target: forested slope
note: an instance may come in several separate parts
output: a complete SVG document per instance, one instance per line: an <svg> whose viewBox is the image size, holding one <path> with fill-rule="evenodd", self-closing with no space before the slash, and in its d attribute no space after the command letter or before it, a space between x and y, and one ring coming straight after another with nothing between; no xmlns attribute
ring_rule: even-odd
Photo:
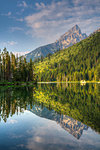
<svg viewBox="0 0 100 150"><path fill-rule="evenodd" d="M98 32L93 34L86 39L85 39L78 43L66 49L58 51L52 55L47 55L49 56L44 59L39 61L40 62L35 63L36 68L36 72L37 80L40 81L79 81L84 79L85 80L100 80L100 32Z"/></svg>

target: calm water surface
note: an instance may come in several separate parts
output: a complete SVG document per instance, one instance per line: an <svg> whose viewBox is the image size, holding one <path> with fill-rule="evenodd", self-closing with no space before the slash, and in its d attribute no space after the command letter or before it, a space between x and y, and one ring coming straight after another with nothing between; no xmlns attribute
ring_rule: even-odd
<svg viewBox="0 0 100 150"><path fill-rule="evenodd" d="M35 87L0 87L0 150L100 150L100 84L89 84L85 85L71 84L39 84Z"/></svg>

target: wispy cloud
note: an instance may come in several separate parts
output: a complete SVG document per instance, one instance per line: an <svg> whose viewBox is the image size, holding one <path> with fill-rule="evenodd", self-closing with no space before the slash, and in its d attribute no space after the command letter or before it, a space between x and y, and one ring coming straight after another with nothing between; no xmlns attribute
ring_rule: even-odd
<svg viewBox="0 0 100 150"><path fill-rule="evenodd" d="M18 3L17 6L21 8L21 11L19 12L16 13L19 14L19 15L24 12L26 8L29 8L28 4L24 1L22 1Z"/></svg>
<svg viewBox="0 0 100 150"><path fill-rule="evenodd" d="M10 12L3 14L0 15L5 16L9 16L7 17L11 16L12 13Z"/></svg>
<svg viewBox="0 0 100 150"><path fill-rule="evenodd" d="M13 16L11 12L7 12L9 13L1 14L1 16L6 16L11 19L13 19L20 22L23 22L25 20L22 18L18 18L15 16Z"/></svg>
<svg viewBox="0 0 100 150"><path fill-rule="evenodd" d="M21 8L20 11L16 12L17 15L22 15L24 11L29 9L33 9L33 5L29 3L27 3L24 1L18 1L17 6L17 7Z"/></svg>
<svg viewBox="0 0 100 150"><path fill-rule="evenodd" d="M6 41L8 42L4 42L0 43L1 46L2 44L2 47L6 47L13 46L17 44L19 44L15 41Z"/></svg>
<svg viewBox="0 0 100 150"><path fill-rule="evenodd" d="M19 27L11 27L10 30L12 32L19 31L23 31L23 28Z"/></svg>
<svg viewBox="0 0 100 150"><path fill-rule="evenodd" d="M16 21L23 22L25 20L22 18L16 18Z"/></svg>
<svg viewBox="0 0 100 150"><path fill-rule="evenodd" d="M18 7L22 7L27 8L28 6L26 2L25 1L21 1L23 2L18 3Z"/></svg>
<svg viewBox="0 0 100 150"><path fill-rule="evenodd" d="M38 9L42 9L46 7L44 3L40 2L42 3L35 3L35 4L37 8Z"/></svg>
<svg viewBox="0 0 100 150"><path fill-rule="evenodd" d="M17 44L17 42L13 41L8 41L8 45L12 46Z"/></svg>
<svg viewBox="0 0 100 150"><path fill-rule="evenodd" d="M13 124L18 123L18 121L13 119L12 119L8 121L8 124Z"/></svg>
<svg viewBox="0 0 100 150"><path fill-rule="evenodd" d="M18 52L13 52L15 55L22 56L29 53L31 51L20 52L22 51Z"/></svg>
<svg viewBox="0 0 100 150"><path fill-rule="evenodd" d="M92 0L86 0L88 1L80 0L74 0L70 1L62 0L63 1L55 2L54 1L47 5L43 3L37 3L35 4L38 9L38 11L37 12L27 16L25 18L26 23L29 28L28 33L32 35L33 37L44 38L44 39L52 42L53 40L57 38L63 33L72 27L73 25L78 24L82 29L88 33L90 33L90 28L91 30L95 27L93 26L97 27L100 26L100 5L99 0L95 0L95 2ZM84 30L85 28L86 26L86 30Z"/></svg>

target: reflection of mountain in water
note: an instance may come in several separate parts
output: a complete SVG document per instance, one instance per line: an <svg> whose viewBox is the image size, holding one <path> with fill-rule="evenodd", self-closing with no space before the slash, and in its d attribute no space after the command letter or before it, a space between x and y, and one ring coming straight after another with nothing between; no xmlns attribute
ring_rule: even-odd
<svg viewBox="0 0 100 150"><path fill-rule="evenodd" d="M76 120L74 120L74 119L70 117L65 115L61 115L56 112L53 110L48 110L46 107L42 108L39 106L39 107L34 105L31 110L29 105L27 108L27 110L28 110L37 115L44 118L48 119L53 120L60 124L60 126L70 133L71 134L78 139L80 138L83 132L83 130L87 130L88 128L89 127L84 124Z"/></svg>
<svg viewBox="0 0 100 150"><path fill-rule="evenodd" d="M73 118L63 115L62 115L60 123L61 127L63 128L71 134L78 139L80 138L83 132L83 130L87 130L88 128L89 127L84 124L78 121L73 119Z"/></svg>

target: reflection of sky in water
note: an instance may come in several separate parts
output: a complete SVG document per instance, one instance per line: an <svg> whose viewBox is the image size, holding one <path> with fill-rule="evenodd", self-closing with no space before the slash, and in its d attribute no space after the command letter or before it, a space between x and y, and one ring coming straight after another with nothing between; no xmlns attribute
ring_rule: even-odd
<svg viewBox="0 0 100 150"><path fill-rule="evenodd" d="M24 113L17 116L18 115L13 115L13 117L9 117L6 124L2 121L0 124L0 150L25 150L45 150L43 149L50 150L79 150L99 150L100 146L100 135L95 132L90 128L87 128L89 129L85 131L84 129L83 134L79 140L78 140L73 136L66 131L58 124L54 121L49 120L44 118L39 117L32 113L28 111L25 111Z"/></svg>

